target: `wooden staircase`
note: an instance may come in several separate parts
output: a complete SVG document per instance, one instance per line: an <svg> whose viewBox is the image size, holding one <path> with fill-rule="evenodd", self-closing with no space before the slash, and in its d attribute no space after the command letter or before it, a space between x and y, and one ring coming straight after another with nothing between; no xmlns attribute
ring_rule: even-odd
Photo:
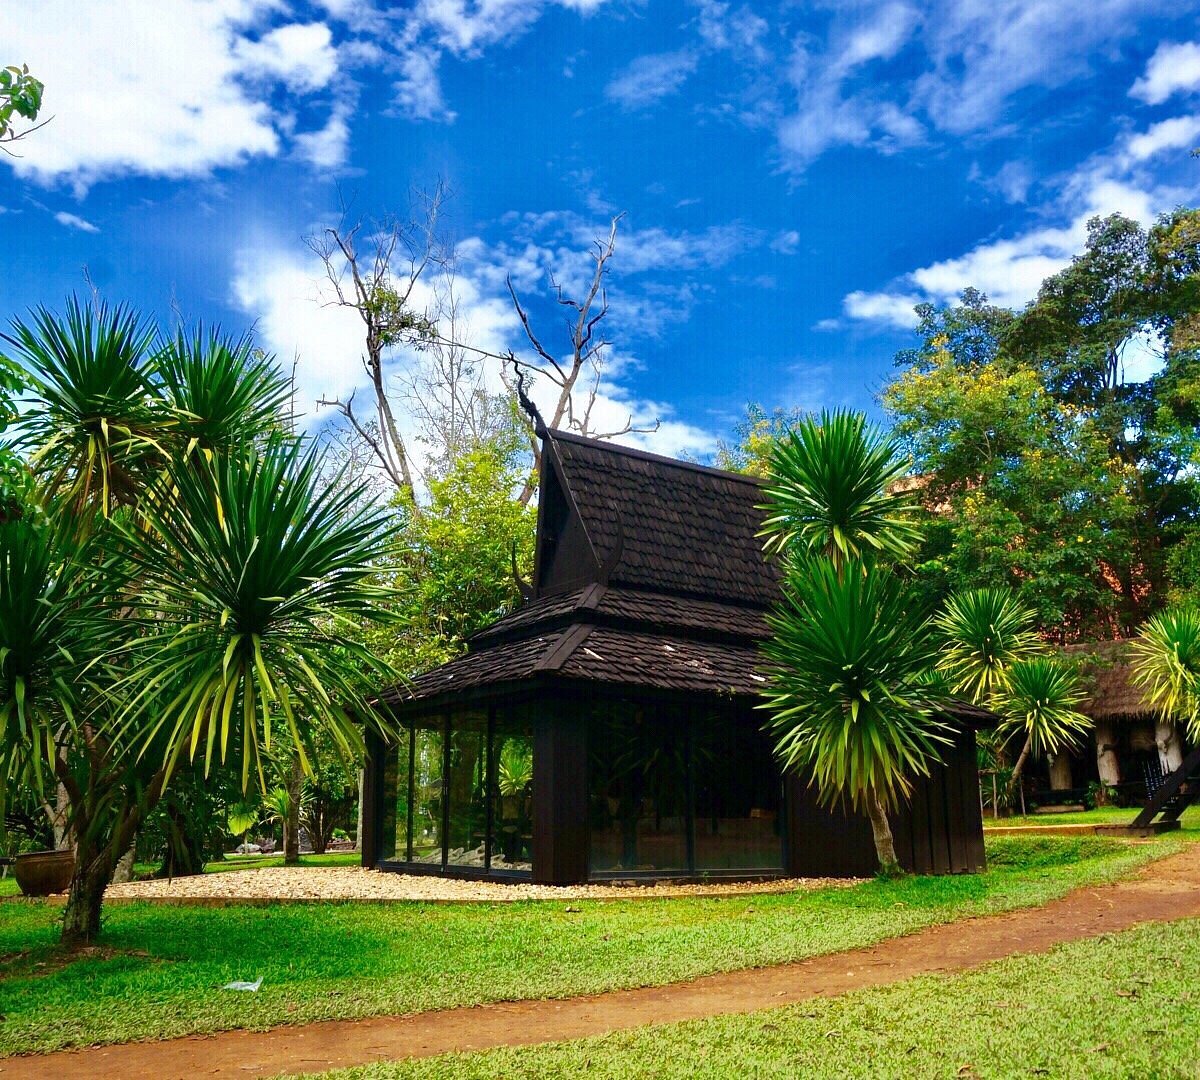
<svg viewBox="0 0 1200 1080"><path fill-rule="evenodd" d="M1186 757L1179 768L1162 779L1161 785L1154 791L1137 817L1130 825L1129 829L1159 832L1180 828L1179 818L1183 811L1194 802L1200 800L1200 747Z"/></svg>

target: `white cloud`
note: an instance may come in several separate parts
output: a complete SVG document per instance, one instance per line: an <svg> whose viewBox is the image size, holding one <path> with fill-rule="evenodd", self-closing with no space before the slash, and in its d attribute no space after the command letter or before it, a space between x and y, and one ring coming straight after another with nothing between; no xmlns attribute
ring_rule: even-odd
<svg viewBox="0 0 1200 1080"><path fill-rule="evenodd" d="M627 109L634 109L648 106L679 91L687 79L696 70L697 58L692 52L683 51L640 56L632 61L626 68L609 82L605 89L605 96Z"/></svg>
<svg viewBox="0 0 1200 1080"><path fill-rule="evenodd" d="M361 384L364 376L361 360L361 322L353 311L330 305L330 289L320 262L302 252L294 253L263 238L257 238L237 252L232 285L233 299L237 306L254 320L256 333L264 348L274 353L286 369L295 360L298 391L297 411L310 422L315 414L314 400L326 393L332 397L348 394Z"/></svg>
<svg viewBox="0 0 1200 1080"><path fill-rule="evenodd" d="M318 22L305 24L290 24L270 30L257 41L239 40L234 51L248 75L281 81L296 91L312 91L326 87L337 71L337 55L332 43L332 32L326 24Z"/></svg>
<svg viewBox="0 0 1200 1080"><path fill-rule="evenodd" d="M918 324L918 319L913 309L916 304L921 302L921 297L914 295L893 294L880 292L870 293L858 290L850 293L844 298L843 305L846 314L852 318L910 330ZM833 329L829 320L823 320L824 324L821 329Z"/></svg>
<svg viewBox="0 0 1200 1080"><path fill-rule="evenodd" d="M1195 147L1200 137L1200 115L1173 117L1152 125L1147 131L1131 136L1124 147L1128 157L1135 162L1145 161L1167 151L1187 151Z"/></svg>
<svg viewBox="0 0 1200 1080"><path fill-rule="evenodd" d="M205 174L217 167L237 165L257 156L279 153L282 123L269 104L273 84L283 81L296 92L327 83L333 74L332 51L324 24L283 25L251 39L280 8L273 0L177 0L166 5L155 0L43 0L35 18L24 18L11 4L0 9L0 35L7 51L22 58L46 85L43 115L54 118L9 162L19 174L48 184L66 178L80 191L98 180L131 173L174 177Z"/></svg>
<svg viewBox="0 0 1200 1080"><path fill-rule="evenodd" d="M301 249L293 251L261 238L245 246L236 257L232 288L234 303L254 320L258 340L286 366L296 360L297 408L308 427L321 422L331 414L317 412L313 403L321 396L345 398L357 389L364 409L369 398L361 357L362 326L354 312L331 304L332 292L319 261ZM512 347L520 357L527 352L520 325L503 290L503 270L512 254L505 249L492 249L476 236L460 245L454 283L458 304L458 340L491 353L504 354ZM636 428L648 428L661 421L655 432L630 432L619 441L674 456L682 454L706 455L716 450L717 440L714 434L678 418L670 403L642 399L623 380L642 366L633 356L624 353L612 356L592 409L593 431L618 431L631 421ZM537 379L530 393L548 417L556 400L556 390L546 379ZM412 300L418 309L433 305L437 281L420 283ZM502 389L498 361L484 360L485 387L496 393ZM401 418L401 429L417 459L417 469L424 467L411 418ZM394 375L422 358L400 349L388 360Z"/></svg>
<svg viewBox="0 0 1200 1080"><path fill-rule="evenodd" d="M100 229L94 224L75 214L61 211L54 214L55 220L65 227L89 233L99 233Z"/></svg>
<svg viewBox="0 0 1200 1080"><path fill-rule="evenodd" d="M440 54L435 50L415 48L403 55L400 64L401 77L394 86L397 104L413 119L453 121L455 113L447 108L443 97L438 69Z"/></svg>
<svg viewBox="0 0 1200 1080"><path fill-rule="evenodd" d="M1176 44L1163 42L1159 45L1149 61L1143 75L1134 83L1129 92L1131 96L1151 105L1161 104L1177 93L1192 91L1200 87L1200 43L1189 42Z"/></svg>
<svg viewBox="0 0 1200 1080"><path fill-rule="evenodd" d="M325 125L320 129L295 135L294 141L298 155L319 168L333 169L343 164L347 158L350 134L349 119L352 111L348 103L338 103L331 110Z"/></svg>
<svg viewBox="0 0 1200 1080"><path fill-rule="evenodd" d="M785 255L794 255L799 247L801 239L798 230L784 230L777 234L770 242L770 249L778 254Z"/></svg>

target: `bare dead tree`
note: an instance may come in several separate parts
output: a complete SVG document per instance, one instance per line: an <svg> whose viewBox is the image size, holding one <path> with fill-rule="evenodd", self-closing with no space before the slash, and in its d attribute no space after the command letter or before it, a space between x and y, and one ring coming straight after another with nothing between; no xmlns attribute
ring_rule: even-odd
<svg viewBox="0 0 1200 1080"><path fill-rule="evenodd" d="M356 311L364 327L364 350L362 361L373 393L369 420L356 413L353 393L345 399L322 397L316 405L336 409L369 451L391 485L416 505L412 461L389 397L384 364L386 351L402 344L425 347L436 338L436 318L427 311L417 311L412 300L418 284L430 268L445 264L446 255L438 235L438 218L447 193L440 181L431 192L419 192L409 219L389 217L366 228L362 220L349 225L344 214L342 224L305 239L310 249L322 260L333 294L327 304Z"/></svg>
<svg viewBox="0 0 1200 1080"><path fill-rule="evenodd" d="M593 242L591 279L580 299L570 296L552 275L550 281L558 305L567 310L566 327L570 349L561 360L545 346L535 331L510 277L506 278L508 291L526 338L538 359L536 363L522 365L545 378L557 388L557 397L548 427L572 430L582 435L600 439L613 438L633 432L647 433L658 428L658 420L650 427L635 427L631 413L620 427L607 431L595 429L593 416L611 343L602 333L602 323L609 313L609 302L605 283L609 263L616 251L616 241L622 214L611 219L608 237ZM541 471L540 444L530 419L530 443L536 469L519 497L522 504L527 504L534 494L536 478ZM518 360L510 351L501 374L510 392L515 394Z"/></svg>
<svg viewBox="0 0 1200 1080"><path fill-rule="evenodd" d="M437 338L397 374L395 380L400 398L417 426L417 439L427 448L427 462L433 473L444 474L459 455L494 439L513 426L513 411L510 395L489 387L484 355L472 347L469 328L462 315L454 262L448 262L435 282L435 307L439 318Z"/></svg>

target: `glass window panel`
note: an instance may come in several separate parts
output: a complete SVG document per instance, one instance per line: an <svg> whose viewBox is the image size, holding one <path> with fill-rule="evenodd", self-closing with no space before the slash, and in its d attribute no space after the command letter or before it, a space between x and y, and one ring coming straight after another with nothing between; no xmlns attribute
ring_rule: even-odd
<svg viewBox="0 0 1200 1080"><path fill-rule="evenodd" d="M693 756L695 764L695 858L697 871L720 870L780 869L782 865L782 781L767 736L761 731L758 717L714 710L704 713L697 710L692 717Z"/></svg>
<svg viewBox="0 0 1200 1080"><path fill-rule="evenodd" d="M486 756L487 738L487 713L480 711L452 714L450 734L449 795L449 824L447 865L476 867L482 870L485 866L487 766Z"/></svg>
<svg viewBox="0 0 1200 1080"><path fill-rule="evenodd" d="M531 718L527 709L497 709L493 739L493 790L491 868L497 870L530 872L532 867L533 795L533 743Z"/></svg>
<svg viewBox="0 0 1200 1080"><path fill-rule="evenodd" d="M688 870L687 832L688 781L687 758L687 734L678 708L628 703L599 705L591 720L589 773L590 867L593 872L630 871L684 871Z"/></svg>
<svg viewBox="0 0 1200 1080"><path fill-rule="evenodd" d="M383 766L383 791L380 848L379 856L383 860L407 861L408 856L409 784L410 747L411 730L404 730L398 739L398 745L386 751Z"/></svg>
<svg viewBox="0 0 1200 1080"><path fill-rule="evenodd" d="M439 728L417 728L414 733L412 858L414 862L441 865L442 860L443 734Z"/></svg>

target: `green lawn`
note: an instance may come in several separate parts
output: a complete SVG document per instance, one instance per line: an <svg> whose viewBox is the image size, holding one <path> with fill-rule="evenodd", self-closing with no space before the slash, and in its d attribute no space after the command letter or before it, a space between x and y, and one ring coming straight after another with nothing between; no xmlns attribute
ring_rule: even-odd
<svg viewBox="0 0 1200 1080"><path fill-rule="evenodd" d="M984 828L1004 826L1075 824L1130 824L1137 815L1139 809L1105 807L1083 812L1032 814L1025 816L1002 817L994 820L989 817L984 817ZM1181 821L1183 831L1200 831L1200 805L1195 805L1184 811Z"/></svg>
<svg viewBox="0 0 1200 1080"><path fill-rule="evenodd" d="M279 853L270 855L235 855L205 864L204 873L212 873L250 869L257 869L283 866L283 854ZM361 864L361 853L353 851L314 855L300 855L298 864L303 867L323 867L356 866Z"/></svg>
<svg viewBox="0 0 1200 1080"><path fill-rule="evenodd" d="M919 977L887 987L755 1013L641 1029L573 1042L383 1065L325 1074L326 1080L468 1080L475 1077L536 1078L586 1075L596 1080L637 1078L752 1077L968 1077L1137 1078L1196 1077L1200 1002L1195 973L1200 967L1200 920L1140 927L1117 935L1061 946L1045 955L1008 959L964 975Z"/></svg>
<svg viewBox="0 0 1200 1080"><path fill-rule="evenodd" d="M567 996L621 987L659 984L717 971L778 963L867 944L941 921L1042 903L1079 885L1108 880L1182 846L1176 838L1138 844L1088 837L995 838L988 842L992 868L984 875L910 879L799 893L731 898L437 905L303 904L201 908L129 903L107 909L100 954L65 964L54 949L58 907L13 899L0 904L0 1054L331 1018L403 1012L508 999ZM257 995L221 990L227 980L262 978Z"/></svg>

